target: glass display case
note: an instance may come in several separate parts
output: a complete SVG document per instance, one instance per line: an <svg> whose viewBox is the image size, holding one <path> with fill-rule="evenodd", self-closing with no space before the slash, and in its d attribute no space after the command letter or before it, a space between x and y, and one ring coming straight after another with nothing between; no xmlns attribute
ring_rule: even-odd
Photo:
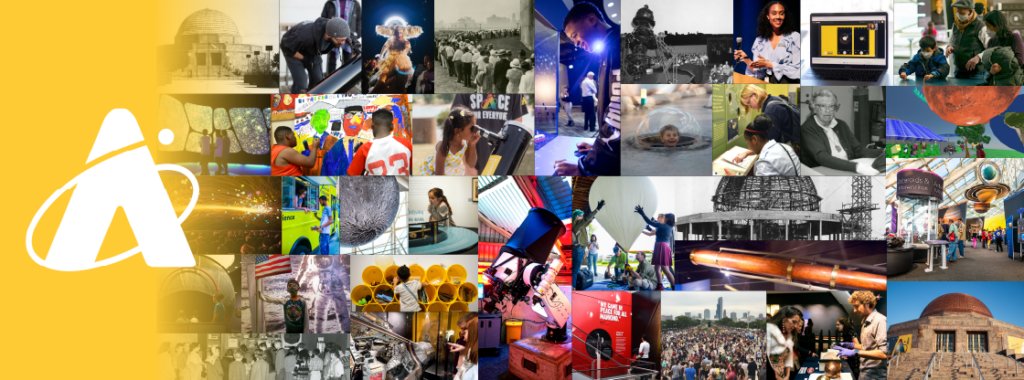
<svg viewBox="0 0 1024 380"><path fill-rule="evenodd" d="M928 240L936 240L940 238L936 226L938 219L938 209L941 199L933 196L915 194L913 195L903 195L898 197L899 211L899 221L897 234L904 239L904 247L909 249L911 244L923 244Z"/></svg>
<svg viewBox="0 0 1024 380"><path fill-rule="evenodd" d="M628 142L633 146L639 149L658 151L689 150L705 148L710 145L710 138L702 135L700 125L692 115L680 109L671 107L662 107L648 113L636 127L634 135L628 138Z"/></svg>

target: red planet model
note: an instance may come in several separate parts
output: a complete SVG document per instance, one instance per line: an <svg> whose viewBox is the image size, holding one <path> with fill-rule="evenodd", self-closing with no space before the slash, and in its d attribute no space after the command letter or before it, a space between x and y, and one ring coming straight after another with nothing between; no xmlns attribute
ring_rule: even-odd
<svg viewBox="0 0 1024 380"><path fill-rule="evenodd" d="M1021 86L923 86L922 90L930 108L945 121L958 125L971 125L988 123L990 119L1004 112L1019 93Z"/></svg>

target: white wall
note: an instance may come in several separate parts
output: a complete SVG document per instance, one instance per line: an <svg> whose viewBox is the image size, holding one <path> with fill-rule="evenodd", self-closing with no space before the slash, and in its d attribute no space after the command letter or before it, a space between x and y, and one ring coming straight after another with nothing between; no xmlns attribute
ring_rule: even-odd
<svg viewBox="0 0 1024 380"><path fill-rule="evenodd" d="M428 191L433 188L438 188L442 189L450 204L453 212L453 218L457 227L478 228L477 202L472 201L472 177L466 176L410 176L409 208L410 212L408 218L409 223L416 223L429 221L429 213L427 212L429 205Z"/></svg>

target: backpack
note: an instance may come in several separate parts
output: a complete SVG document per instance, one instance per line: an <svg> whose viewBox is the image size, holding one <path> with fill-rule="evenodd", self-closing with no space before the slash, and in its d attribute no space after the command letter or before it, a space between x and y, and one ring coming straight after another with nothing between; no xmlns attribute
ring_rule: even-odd
<svg viewBox="0 0 1024 380"><path fill-rule="evenodd" d="M769 101L765 108L766 110L768 106L777 105L781 105L785 107L789 113L792 121L800 121L800 112L798 107L790 102L786 96L777 96L784 101L776 100ZM771 129L775 129L791 141L796 142L797 140L794 136L782 130L779 126L773 125ZM800 128L798 124L796 128Z"/></svg>

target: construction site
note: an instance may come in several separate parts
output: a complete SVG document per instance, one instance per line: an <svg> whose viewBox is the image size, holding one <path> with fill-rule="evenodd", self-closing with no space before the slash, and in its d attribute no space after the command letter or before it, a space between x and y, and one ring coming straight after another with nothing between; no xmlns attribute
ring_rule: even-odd
<svg viewBox="0 0 1024 380"><path fill-rule="evenodd" d="M846 180L841 186L852 186L852 198L829 212L822 208L823 198L811 177L764 176L760 177L721 177L715 193L710 199L713 204L713 211L680 216L676 220L676 231L682 234L683 240L864 240L881 239L880 235L872 236L871 212L879 209L878 203L871 200L872 185L870 177L833 177L826 180ZM827 197L835 194L834 190Z"/></svg>

